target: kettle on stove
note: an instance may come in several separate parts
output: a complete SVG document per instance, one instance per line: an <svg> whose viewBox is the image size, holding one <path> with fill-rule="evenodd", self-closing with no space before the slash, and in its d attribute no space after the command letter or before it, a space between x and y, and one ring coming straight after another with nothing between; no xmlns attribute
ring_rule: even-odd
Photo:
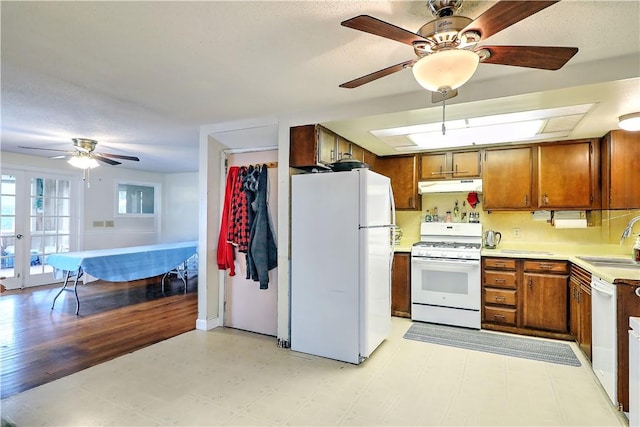
<svg viewBox="0 0 640 427"><path fill-rule="evenodd" d="M484 246L487 248L492 248L490 249L496 248L496 246L500 243L501 239L501 233L497 231L490 230L486 230L484 234L484 242L485 240Z"/></svg>

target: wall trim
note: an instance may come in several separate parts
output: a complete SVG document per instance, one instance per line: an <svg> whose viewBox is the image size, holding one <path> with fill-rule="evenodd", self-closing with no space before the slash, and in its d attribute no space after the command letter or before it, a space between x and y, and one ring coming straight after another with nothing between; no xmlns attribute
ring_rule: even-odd
<svg viewBox="0 0 640 427"><path fill-rule="evenodd" d="M216 318L206 319L197 319L196 322L196 329L198 330L202 330L206 331L211 330L219 326L220 326L218 317L214 317Z"/></svg>

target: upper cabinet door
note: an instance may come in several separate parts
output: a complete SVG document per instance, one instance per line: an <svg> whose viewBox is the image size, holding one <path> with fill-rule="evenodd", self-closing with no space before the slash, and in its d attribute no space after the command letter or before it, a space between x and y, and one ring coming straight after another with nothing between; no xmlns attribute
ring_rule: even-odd
<svg viewBox="0 0 640 427"><path fill-rule="evenodd" d="M481 173L480 166L480 151L472 151L468 152L455 152L451 153L452 159L452 174L453 178L479 177Z"/></svg>
<svg viewBox="0 0 640 427"><path fill-rule="evenodd" d="M599 205L599 199L596 195L596 189L599 189L597 168L595 163L597 154L595 148L596 143L593 139L554 144L542 144L538 145L537 192L537 206L544 209L568 209L575 208L590 209Z"/></svg>
<svg viewBox="0 0 640 427"><path fill-rule="evenodd" d="M633 209L640 208L640 132L632 132L620 130L614 130L607 134L603 140L602 155L602 203L604 209Z"/></svg>
<svg viewBox="0 0 640 427"><path fill-rule="evenodd" d="M420 180L430 180L473 177L480 177L480 150L475 151L453 152L426 154L420 155Z"/></svg>
<svg viewBox="0 0 640 427"><path fill-rule="evenodd" d="M392 187L394 194L395 207L399 210L421 210L421 199L418 194L417 187L417 155L412 155L406 156L402 156L381 157L376 160L375 171L390 178Z"/></svg>
<svg viewBox="0 0 640 427"><path fill-rule="evenodd" d="M483 205L485 210L511 210L528 209L532 207L533 147L522 147L520 148L488 149L485 152L483 170Z"/></svg>
<svg viewBox="0 0 640 427"><path fill-rule="evenodd" d="M317 126L318 138L318 155L319 163L326 165L328 165L335 162L337 159L336 153L337 143L336 135L321 126Z"/></svg>
<svg viewBox="0 0 640 427"><path fill-rule="evenodd" d="M440 153L436 154L424 154L420 156L420 179L425 180L444 179L448 177L447 174L448 169L447 162L447 157L446 153Z"/></svg>

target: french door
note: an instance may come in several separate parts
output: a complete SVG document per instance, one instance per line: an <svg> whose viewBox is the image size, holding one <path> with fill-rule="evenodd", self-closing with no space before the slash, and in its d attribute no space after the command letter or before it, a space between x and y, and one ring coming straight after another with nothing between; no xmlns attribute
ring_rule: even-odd
<svg viewBox="0 0 640 427"><path fill-rule="evenodd" d="M1 249L0 262L0 274L3 278L3 284L9 289L21 288L42 285L59 281L53 278L53 269L45 263L49 254L68 251L76 247L78 234L76 214L77 184L71 176L62 176L29 171L9 170L4 169L1 176L0 193L0 218L1 226L0 245Z"/></svg>

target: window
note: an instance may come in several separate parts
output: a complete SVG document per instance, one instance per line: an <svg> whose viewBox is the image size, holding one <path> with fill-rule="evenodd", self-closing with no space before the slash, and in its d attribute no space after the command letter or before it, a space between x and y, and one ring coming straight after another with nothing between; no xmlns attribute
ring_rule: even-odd
<svg viewBox="0 0 640 427"><path fill-rule="evenodd" d="M155 215L155 186L151 185L126 183L117 183L117 199L118 203L117 212L120 215Z"/></svg>

